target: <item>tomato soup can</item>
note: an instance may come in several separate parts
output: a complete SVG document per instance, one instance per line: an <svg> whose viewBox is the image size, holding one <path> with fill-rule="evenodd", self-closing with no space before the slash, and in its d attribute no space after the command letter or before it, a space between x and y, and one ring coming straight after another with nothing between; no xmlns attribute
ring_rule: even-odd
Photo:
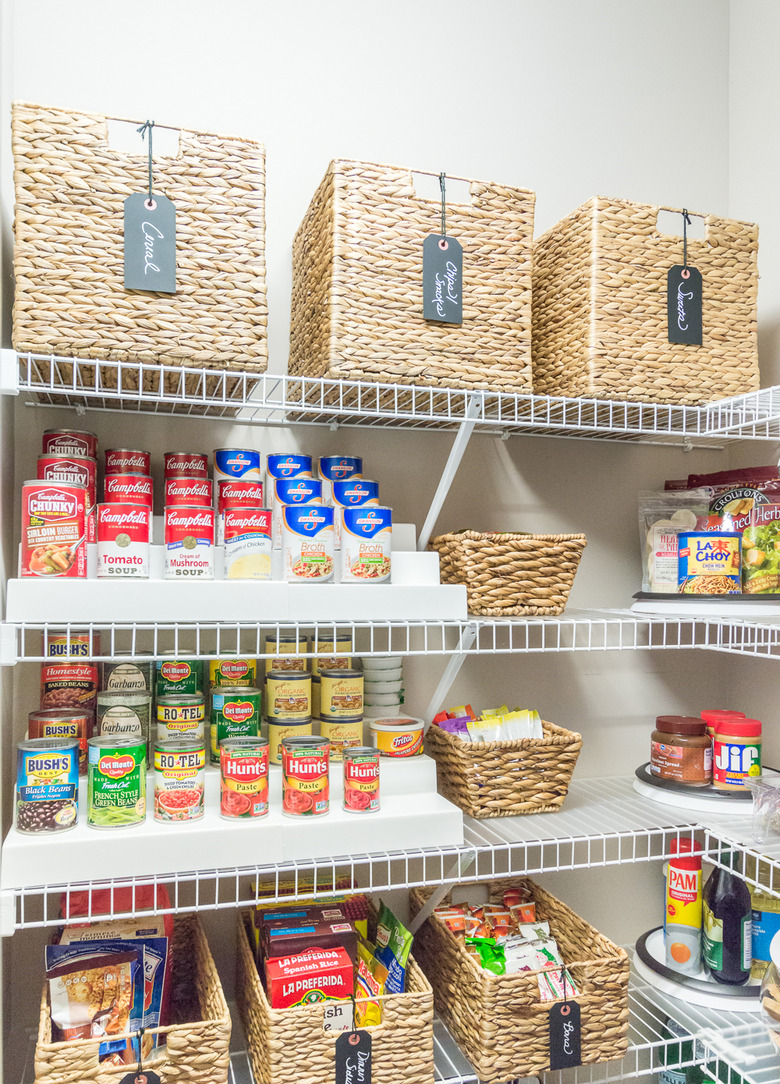
<svg viewBox="0 0 780 1084"><path fill-rule="evenodd" d="M98 631L76 630L63 631L57 630L45 632L43 637L42 652L46 658L88 658L93 655L100 655L100 635Z"/></svg>
<svg viewBox="0 0 780 1084"><path fill-rule="evenodd" d="M218 484L216 496L217 512L216 529L218 546L224 543L224 514L227 509L238 508L264 508L264 486L262 481L222 479Z"/></svg>
<svg viewBox="0 0 780 1084"><path fill-rule="evenodd" d="M105 475L127 474L142 475L151 475L151 454L146 450L120 449L107 449L105 453Z"/></svg>
<svg viewBox="0 0 780 1084"><path fill-rule="evenodd" d="M158 741L194 737L205 743L205 724L206 712L204 695L199 693L188 694L181 693L158 698L156 712Z"/></svg>
<svg viewBox="0 0 780 1084"><path fill-rule="evenodd" d="M17 768L15 798L15 824L17 831L32 834L65 831L75 826L78 816L79 741L75 738L39 738L18 742L17 747Z"/></svg>
<svg viewBox="0 0 780 1084"><path fill-rule="evenodd" d="M272 670L266 674L266 716L269 721L279 719L291 721L302 721L311 717L311 676L309 672L290 671L286 670L280 671Z"/></svg>
<svg viewBox="0 0 780 1084"><path fill-rule="evenodd" d="M343 809L351 813L370 813L378 811L380 807L380 782L379 753L371 747L359 746L344 750L343 757L344 788Z"/></svg>
<svg viewBox="0 0 780 1084"><path fill-rule="evenodd" d="M324 583L333 579L334 569L333 508L320 504L310 504L301 506L286 505L282 507L282 547L284 578L289 582Z"/></svg>
<svg viewBox="0 0 780 1084"><path fill-rule="evenodd" d="M116 736L101 736L90 739L88 746L88 808L87 823L89 827L100 829L115 829L136 826L146 819L146 744L132 737Z"/></svg>
<svg viewBox="0 0 780 1084"><path fill-rule="evenodd" d="M187 452L165 452L164 457L164 479L168 479L177 476L209 478L209 458L207 454Z"/></svg>
<svg viewBox="0 0 780 1084"><path fill-rule="evenodd" d="M165 479L164 486L164 501L166 507L177 506L187 506L194 507L201 506L210 508L213 504L212 483L209 477L176 475Z"/></svg>
<svg viewBox="0 0 780 1084"><path fill-rule="evenodd" d="M333 500L333 483L337 481L346 481L352 479L361 478L363 469L362 458L351 456L325 456L318 459L317 476L322 482L322 495L323 503L332 504Z"/></svg>
<svg viewBox="0 0 780 1084"><path fill-rule="evenodd" d="M106 475L104 479L104 500L108 503L127 503L144 505L153 509L153 480L150 475L137 473L124 473L120 474Z"/></svg>
<svg viewBox="0 0 780 1084"><path fill-rule="evenodd" d="M680 593L710 595L736 594L741 592L741 534L737 532L681 532L678 537L678 589Z"/></svg>
<svg viewBox="0 0 780 1084"><path fill-rule="evenodd" d="M87 743L92 734L93 713L82 711L71 712L65 711L39 710L28 713L28 739L33 740L43 739L66 740L77 739L79 751L79 774L86 775L87 761Z"/></svg>
<svg viewBox="0 0 780 1084"><path fill-rule="evenodd" d="M331 748L331 757L334 761L341 760L344 752L350 748L363 746L363 718L359 718L348 720L321 719L321 736L329 740Z"/></svg>
<svg viewBox="0 0 780 1084"><path fill-rule="evenodd" d="M228 657L209 660L209 683L212 690L214 686L252 686L256 684L257 660L253 658L240 658Z"/></svg>
<svg viewBox="0 0 780 1084"><path fill-rule="evenodd" d="M389 581L391 574L392 536L392 511L389 507L373 506L365 506L358 508L341 508L341 545L340 556L341 582L377 584Z"/></svg>
<svg viewBox="0 0 780 1084"><path fill-rule="evenodd" d="M338 633L334 635L319 635L315 637L313 649L317 654L313 660L312 671L314 675L319 675L323 669L352 669L352 661L353 641L351 633Z"/></svg>
<svg viewBox="0 0 780 1084"><path fill-rule="evenodd" d="M84 486L36 480L22 484L21 577L35 576L47 578L64 577L86 578L87 573L87 551L86 544L88 491Z"/></svg>
<svg viewBox="0 0 780 1084"><path fill-rule="evenodd" d="M86 431L71 429L48 429L44 431L42 445L42 453L47 454L70 456L84 456L97 459L98 442L96 434Z"/></svg>
<svg viewBox="0 0 780 1084"><path fill-rule="evenodd" d="M146 746L150 740L151 722L151 695L147 693L112 693L100 692L97 697L97 710L96 733L102 737L120 737L124 739L131 739Z"/></svg>
<svg viewBox="0 0 780 1084"><path fill-rule="evenodd" d="M103 503L97 507L97 578L116 579L148 579L150 568L150 545L152 525L152 507L138 504Z"/></svg>
<svg viewBox="0 0 780 1084"><path fill-rule="evenodd" d="M152 694L154 690L154 661L150 658L119 662L113 661L100 663L100 689L104 692L133 693L145 693Z"/></svg>
<svg viewBox="0 0 780 1084"><path fill-rule="evenodd" d="M308 660L297 656L301 653L307 653L309 648L308 636L304 635L269 634L265 636L264 654L268 656L265 661L266 675L271 671L306 672L309 664ZM277 653L271 657L271 653Z"/></svg>
<svg viewBox="0 0 780 1084"><path fill-rule="evenodd" d="M287 737L282 742L283 800L282 812L286 817L325 816L329 810L329 743L325 738L313 736Z"/></svg>
<svg viewBox="0 0 780 1084"><path fill-rule="evenodd" d="M154 747L154 819L166 823L176 823L199 820L204 814L205 766L206 762L205 745L202 739L194 737L159 738Z"/></svg>
<svg viewBox="0 0 780 1084"><path fill-rule="evenodd" d="M224 739L220 745L220 766L221 786L220 815L228 819L262 817L269 812L269 742L261 737L236 737Z"/></svg>
<svg viewBox="0 0 780 1084"><path fill-rule="evenodd" d="M214 553L214 508L176 506L165 508L164 578L190 581L194 579L208 580L213 579Z"/></svg>
<svg viewBox="0 0 780 1084"><path fill-rule="evenodd" d="M260 734L261 718L261 692L256 686L225 686L214 688L212 696L210 745L211 749L211 764L220 764L220 745L223 740L238 737L256 737Z"/></svg>
<svg viewBox="0 0 780 1084"><path fill-rule="evenodd" d="M224 552L225 579L234 579L267 581L272 579L272 549L271 530L272 520L271 511L265 508L228 508L223 514Z"/></svg>
<svg viewBox="0 0 780 1084"><path fill-rule="evenodd" d="M204 674L203 661L198 659L188 659L163 657L156 660L156 692L158 698L173 694L186 693L200 693L204 691Z"/></svg>
<svg viewBox="0 0 780 1084"><path fill-rule="evenodd" d="M38 456L37 463L37 476L39 480L81 486L87 489L86 514L87 542L92 543L96 541L95 512L97 488L97 459L80 456L67 456L52 454Z"/></svg>
<svg viewBox="0 0 780 1084"><path fill-rule="evenodd" d="M321 709L320 714L323 719L352 720L363 716L363 671L354 669L328 669L320 672L321 686Z"/></svg>
<svg viewBox="0 0 780 1084"><path fill-rule="evenodd" d="M214 487L218 486L220 480L243 480L262 481L262 458L260 453L254 449L222 448L214 450L213 475Z"/></svg>
<svg viewBox="0 0 780 1084"><path fill-rule="evenodd" d="M276 548L281 547L282 531L282 509L288 505L305 505L315 503L322 503L322 482L308 477L298 477L290 479L279 479L272 483L269 490L269 504L272 510L273 526L273 543Z"/></svg>
<svg viewBox="0 0 780 1084"><path fill-rule="evenodd" d="M72 712L84 712L94 718L99 682L98 666L88 660L78 659L69 660L42 664L41 669L40 709L45 711L58 710Z"/></svg>
<svg viewBox="0 0 780 1084"><path fill-rule="evenodd" d="M308 737L313 735L312 719L307 719L302 721L268 721L267 726L269 749L270 763L274 765L282 765L282 742L287 738Z"/></svg>

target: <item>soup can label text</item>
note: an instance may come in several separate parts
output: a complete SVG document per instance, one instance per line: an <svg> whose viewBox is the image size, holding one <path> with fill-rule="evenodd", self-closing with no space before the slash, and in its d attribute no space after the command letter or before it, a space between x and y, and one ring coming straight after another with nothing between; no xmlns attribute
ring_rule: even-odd
<svg viewBox="0 0 780 1084"><path fill-rule="evenodd" d="M275 548L281 547L282 527L282 508L287 505L305 505L315 503L322 503L322 482L308 477L297 477L290 479L281 479L273 482L270 491L270 503L273 514L273 539Z"/></svg>
<svg viewBox="0 0 780 1084"><path fill-rule="evenodd" d="M149 451L128 449L108 449L105 453L105 475L126 474L151 475L151 456Z"/></svg>
<svg viewBox="0 0 780 1084"><path fill-rule="evenodd" d="M327 582L333 578L334 566L333 508L318 503L300 506L287 505L282 507L282 547L285 580L292 582Z"/></svg>
<svg viewBox="0 0 780 1084"><path fill-rule="evenodd" d="M271 580L272 574L271 511L260 508L228 508L223 513L225 579L240 579Z"/></svg>
<svg viewBox="0 0 780 1084"><path fill-rule="evenodd" d="M86 487L87 492L86 514L87 542L95 542L95 520L94 516L97 490L97 459L78 456L64 456L48 454L39 456L37 462L37 474L38 480Z"/></svg>
<svg viewBox="0 0 780 1084"><path fill-rule="evenodd" d="M208 455L201 453L175 452L165 452L164 457L164 476L166 480L175 476L195 477L208 478L209 472L209 466Z"/></svg>
<svg viewBox="0 0 780 1084"><path fill-rule="evenodd" d="M266 463L266 474L269 491L274 480L298 477L312 477L312 456L300 454L277 454L273 453L268 455Z"/></svg>
<svg viewBox="0 0 780 1084"><path fill-rule="evenodd" d="M97 578L123 579L148 579L150 567L150 543L152 524L152 507L139 504L126 504L112 503L97 505Z"/></svg>
<svg viewBox="0 0 780 1084"><path fill-rule="evenodd" d="M201 738L179 738L157 741L154 751L154 820L172 823L198 820L204 816L205 746Z"/></svg>
<svg viewBox="0 0 780 1084"><path fill-rule="evenodd" d="M165 480L164 487L165 506L198 506L211 507L213 502L212 493L212 481L206 477L176 475Z"/></svg>
<svg viewBox="0 0 780 1084"><path fill-rule="evenodd" d="M322 498L324 503L333 504L333 482L338 481L344 481L362 477L362 458L351 456L328 456L319 458L317 475L323 481Z"/></svg>
<svg viewBox="0 0 780 1084"><path fill-rule="evenodd" d="M43 432L42 452L46 454L70 456L84 456L96 459L98 443L96 434L86 431L67 429L50 429Z"/></svg>
<svg viewBox="0 0 780 1084"><path fill-rule="evenodd" d="M335 545L337 549L341 546L343 519L342 510L346 508L354 508L379 505L379 484L375 481L358 478L332 482L333 505L335 510L334 525Z"/></svg>
<svg viewBox="0 0 780 1084"><path fill-rule="evenodd" d="M56 577L87 577L86 521L88 492L84 487L36 480L23 483L22 495L21 576Z"/></svg>
<svg viewBox="0 0 780 1084"><path fill-rule="evenodd" d="M269 769L269 745L266 739L245 737L223 740L220 746L221 799L220 814L227 818L246 818L263 816L268 813L269 803L268 773Z"/></svg>
<svg viewBox="0 0 780 1084"><path fill-rule="evenodd" d="M54 832L67 830L76 824L78 816L79 745L76 739L65 737L36 739L19 742L17 748L17 768L15 802L15 823L18 831L28 833Z"/></svg>
<svg viewBox="0 0 780 1084"><path fill-rule="evenodd" d="M165 509L165 534L164 575L166 579L213 579L214 519L214 509L208 508L176 507Z"/></svg>
<svg viewBox="0 0 780 1084"><path fill-rule="evenodd" d="M122 474L106 475L104 481L104 498L107 503L124 503L141 504L153 509L153 479L148 475L142 474L126 473Z"/></svg>

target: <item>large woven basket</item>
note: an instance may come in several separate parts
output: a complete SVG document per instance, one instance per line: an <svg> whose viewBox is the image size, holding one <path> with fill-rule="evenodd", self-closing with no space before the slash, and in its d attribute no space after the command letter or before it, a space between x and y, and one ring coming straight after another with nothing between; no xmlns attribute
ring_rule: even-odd
<svg viewBox="0 0 780 1084"><path fill-rule="evenodd" d="M469 612L487 616L556 616L564 611L586 541L583 534L551 535L516 533L482 533L471 531L462 531L435 537L430 546L439 552L441 583L466 585Z"/></svg>
<svg viewBox="0 0 780 1084"><path fill-rule="evenodd" d="M13 147L15 170L15 295L12 343L18 351L77 357L263 372L267 364L267 311L265 273L265 153L261 144L229 136L181 130L178 157L154 157L153 186L174 202L176 213L176 294L125 291L123 275L123 202L129 194L148 190L147 144L138 137L138 154L128 154L108 147L108 121L116 118L18 102L13 108ZM126 373L121 386L132 390ZM156 390L152 373L147 390Z"/></svg>
<svg viewBox="0 0 780 1084"><path fill-rule="evenodd" d="M757 346L758 226L748 223L705 215L706 240L688 240L688 262L703 274L703 344L669 344L667 318L667 273L673 265L683 264L683 239L658 232L659 207L595 196L535 241L533 261L533 349L534 391L541 394L693 405L758 389L759 385Z"/></svg>
<svg viewBox="0 0 780 1084"><path fill-rule="evenodd" d="M531 265L534 195L530 190L470 180L471 203L447 203L447 233L458 239L463 249L463 321L461 325L433 323L423 320L422 257L424 237L441 232L440 203L417 196L410 169L363 162L332 160L297 233L293 247L293 285L289 373L295 375L516 392L531 391Z"/></svg>
<svg viewBox="0 0 780 1084"><path fill-rule="evenodd" d="M566 797L573 772L582 747L582 736L543 720L544 738L468 743L433 724L428 730L425 741L427 753L437 761L438 789L442 795L476 819L552 812L560 808Z"/></svg>
<svg viewBox="0 0 780 1084"><path fill-rule="evenodd" d="M416 934L414 951L433 988L436 1008L484 1084L500 1084L513 1078L540 1073L549 1068L549 1002L540 1002L536 971L500 976L482 969L464 950L464 945L436 915L432 915ZM629 960L626 953L552 895L530 880L523 880L532 890L539 919L547 920L569 970L582 993L577 997L581 1014L581 1055L583 1065L622 1057L627 1048ZM413 915L422 907L430 890L413 889L409 895ZM504 890L518 881L489 883L490 900L498 903Z"/></svg>
<svg viewBox="0 0 780 1084"><path fill-rule="evenodd" d="M224 1084L228 1079L231 1020L216 968L200 923L195 915L176 917L173 942L173 973L171 1011L172 1025L155 1030L166 1039L150 1067L165 1081L196 1081L200 1084ZM48 990L45 983L41 1005L39 1029L35 1055L35 1084L117 1084L134 1066L110 1067L98 1063L99 1038L52 1043Z"/></svg>
<svg viewBox="0 0 780 1084"><path fill-rule="evenodd" d="M334 1079L335 1045L339 1032L323 1031L324 1002L280 1010L270 1008L252 953L244 916L240 916L238 927L238 949L236 979L236 995L256 1084L320 1084ZM382 1023L370 1029L372 1040L371 1084L429 1084L433 1079L433 994L429 983L415 961L410 957L406 975L406 993L386 996L382 1001Z"/></svg>

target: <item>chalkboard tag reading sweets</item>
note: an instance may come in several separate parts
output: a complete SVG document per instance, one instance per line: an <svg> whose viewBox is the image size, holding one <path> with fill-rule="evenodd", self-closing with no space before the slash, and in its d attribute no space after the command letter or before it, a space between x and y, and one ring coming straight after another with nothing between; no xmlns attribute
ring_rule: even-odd
<svg viewBox="0 0 780 1084"><path fill-rule="evenodd" d="M686 209L683 209L683 264L674 266L667 272L667 301L668 341L672 343L702 345L702 275L695 267L689 266L687 256L687 227L690 223L690 217Z"/></svg>
<svg viewBox="0 0 780 1084"><path fill-rule="evenodd" d="M148 131L148 193L132 193L124 202L124 289L152 292L176 293L175 210L173 203L164 195L153 191L152 176L152 130L155 122L147 122L137 130L143 135Z"/></svg>
<svg viewBox="0 0 780 1084"><path fill-rule="evenodd" d="M423 246L423 314L425 320L454 324L462 324L462 289L463 263L462 248L456 239L446 234L446 198L445 173L439 175L441 194L441 233L426 236Z"/></svg>
<svg viewBox="0 0 780 1084"><path fill-rule="evenodd" d="M335 1084L371 1084L372 1037L366 1029L350 1032L344 1032L337 1038L335 1046Z"/></svg>
<svg viewBox="0 0 780 1084"><path fill-rule="evenodd" d="M556 1070L581 1065L581 1044L580 1005L574 1001L565 1001L552 1005L549 1015L549 1030L550 1070Z"/></svg>

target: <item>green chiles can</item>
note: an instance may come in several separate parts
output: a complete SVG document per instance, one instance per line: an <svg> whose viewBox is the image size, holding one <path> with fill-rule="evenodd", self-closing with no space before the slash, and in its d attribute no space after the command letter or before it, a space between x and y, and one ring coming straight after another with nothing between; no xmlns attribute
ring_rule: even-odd
<svg viewBox="0 0 780 1084"><path fill-rule="evenodd" d="M88 741L88 809L87 824L91 827L105 829L128 827L144 822L146 814L146 743L133 738L119 737L95 737Z"/></svg>
<svg viewBox="0 0 780 1084"><path fill-rule="evenodd" d="M193 659L177 659L164 657L156 660L156 690L158 698L182 693L187 694L204 693L204 673L203 660Z"/></svg>
<svg viewBox="0 0 780 1084"><path fill-rule="evenodd" d="M220 763L220 742L226 738L247 737L256 737L260 734L261 716L261 693L259 688L252 686L215 686L212 695L211 718L211 751L210 762L217 765Z"/></svg>

